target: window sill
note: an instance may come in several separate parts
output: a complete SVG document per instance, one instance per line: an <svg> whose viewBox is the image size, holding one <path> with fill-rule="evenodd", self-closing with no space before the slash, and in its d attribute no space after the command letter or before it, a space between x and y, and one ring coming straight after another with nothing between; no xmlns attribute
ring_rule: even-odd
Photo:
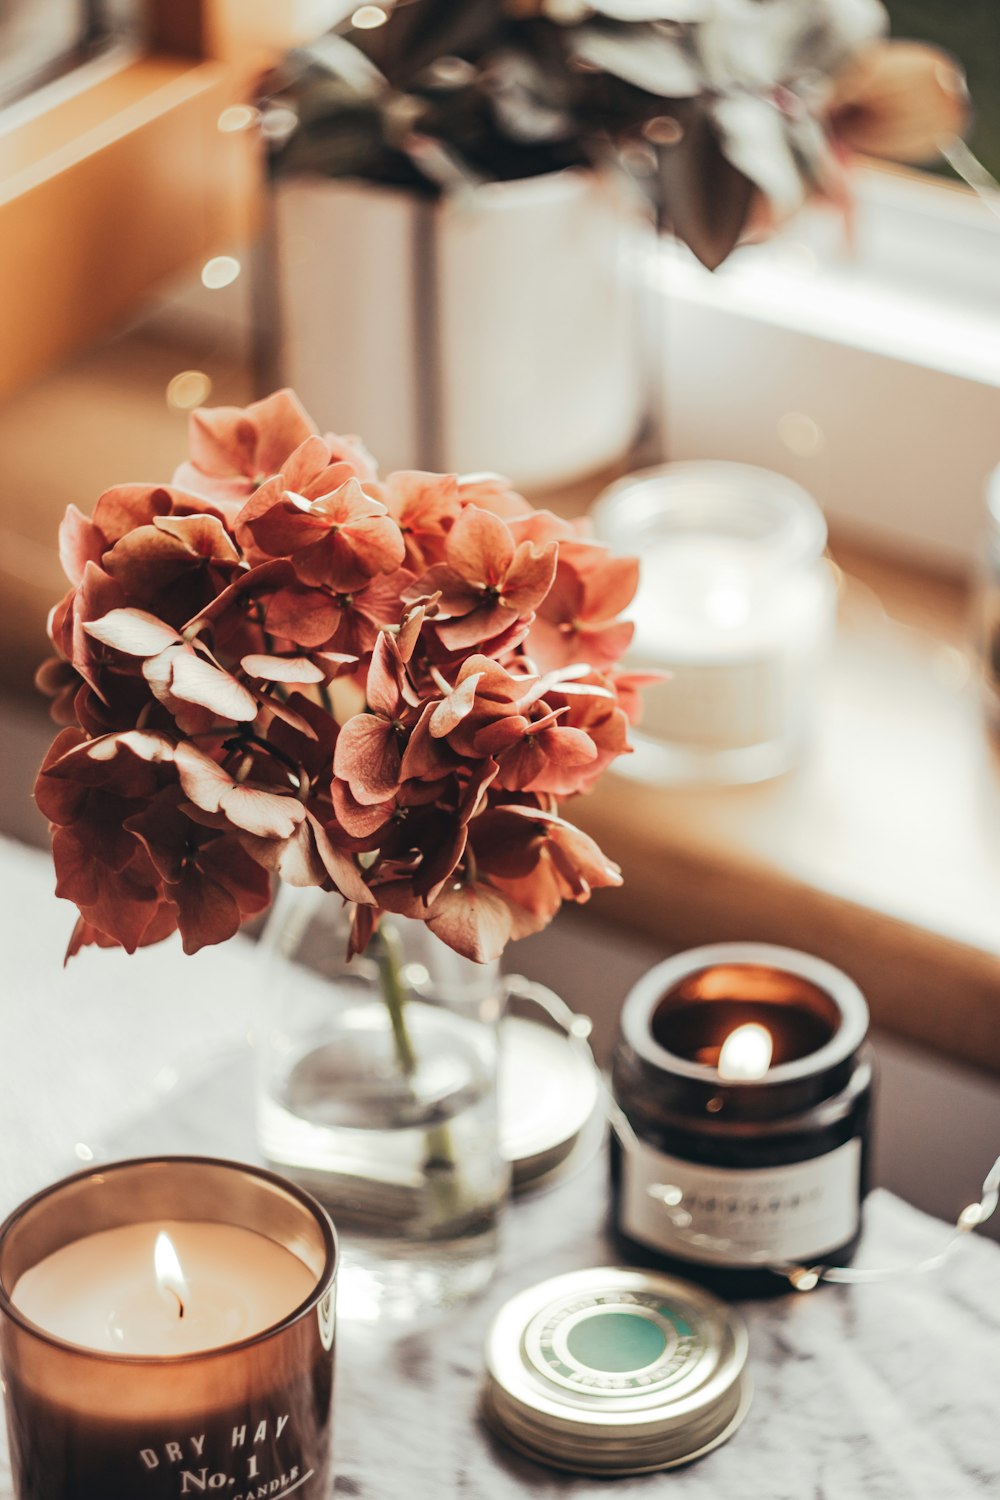
<svg viewBox="0 0 1000 1500"><path fill-rule="evenodd" d="M33 118L15 106L0 124L0 323L6 332L0 367L0 397L12 393L131 314L144 296L179 272L245 234L252 217L252 193L256 180L255 152L248 137L217 130L219 113L237 94L236 74L222 63L149 56L112 71Z"/></svg>

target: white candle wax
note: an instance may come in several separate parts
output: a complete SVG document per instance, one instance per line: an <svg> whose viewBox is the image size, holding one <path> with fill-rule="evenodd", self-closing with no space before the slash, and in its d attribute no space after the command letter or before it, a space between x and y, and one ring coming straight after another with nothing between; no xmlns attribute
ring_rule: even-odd
<svg viewBox="0 0 1000 1500"><path fill-rule="evenodd" d="M171 1221L123 1225L81 1238L59 1249L20 1276L11 1299L24 1315L47 1332L69 1342L101 1352L138 1356L175 1356L216 1348L250 1337L280 1322L307 1298L315 1287L315 1277L294 1254L262 1235L239 1226L213 1222ZM155 1263L156 1241L165 1232L175 1250L184 1281L171 1276L165 1287L158 1281Z"/></svg>
<svg viewBox="0 0 1000 1500"><path fill-rule="evenodd" d="M629 614L636 627L629 660L638 667L653 666L670 671L670 679L644 692L644 730L665 740L727 748L793 737L811 698L817 665L833 626L833 587L829 571L822 565L788 574L775 566L753 543L726 537L695 535L666 538L643 549L640 585Z"/></svg>
<svg viewBox="0 0 1000 1500"><path fill-rule="evenodd" d="M643 549L639 590L628 614L636 626L635 647L645 658L699 663L739 661L788 644L790 634L813 620L817 593L823 591L813 572L789 578L752 543L729 538L697 535L664 539Z"/></svg>
<svg viewBox="0 0 1000 1500"><path fill-rule="evenodd" d="M667 464L622 478L598 500L594 513L597 535L619 553L640 555L640 585L629 614L636 631L625 662L634 669L667 671L669 679L646 688L632 774L676 781L753 781L778 774L798 759L814 709L821 662L832 633L835 610L833 575L822 557L827 532L822 512L807 493L784 476L746 465L711 461Z"/></svg>

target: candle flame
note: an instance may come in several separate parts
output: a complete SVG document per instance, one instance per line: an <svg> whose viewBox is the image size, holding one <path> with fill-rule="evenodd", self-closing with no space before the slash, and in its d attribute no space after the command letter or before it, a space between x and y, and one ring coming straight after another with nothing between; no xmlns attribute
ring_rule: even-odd
<svg viewBox="0 0 1000 1500"><path fill-rule="evenodd" d="M156 1240L154 1252L154 1263L157 1280L160 1292L167 1300L176 1299L179 1317L184 1318L184 1304L187 1293L187 1285L177 1253L172 1241L166 1232L161 1231Z"/></svg>
<svg viewBox="0 0 1000 1500"><path fill-rule="evenodd" d="M726 1039L722 1046L718 1064L718 1072L722 1078L734 1080L749 1080L761 1078L767 1073L773 1055L773 1043L771 1035L765 1027L756 1023L747 1023L737 1027Z"/></svg>

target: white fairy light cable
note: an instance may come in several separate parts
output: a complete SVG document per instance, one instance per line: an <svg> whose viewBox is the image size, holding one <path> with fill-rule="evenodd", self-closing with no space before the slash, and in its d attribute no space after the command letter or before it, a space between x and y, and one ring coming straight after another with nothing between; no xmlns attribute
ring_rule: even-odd
<svg viewBox="0 0 1000 1500"><path fill-rule="evenodd" d="M974 154L963 139L957 135L940 140L937 145L941 155L957 174L979 197L990 211L1000 218L1000 185Z"/></svg>
<svg viewBox="0 0 1000 1500"><path fill-rule="evenodd" d="M888 1281L900 1276L921 1274L936 1270L945 1264L963 1237L987 1221L995 1211L1000 1197L1000 1156L997 1157L983 1182L979 1200L968 1205L962 1210L941 1249L936 1254L896 1266L875 1268L831 1267L773 1267L787 1275L796 1290L808 1291L822 1281L844 1284L859 1284Z"/></svg>
<svg viewBox="0 0 1000 1500"><path fill-rule="evenodd" d="M993 1215L1000 1201L1000 1159L999 1155L984 1179L978 1201L969 1204L962 1210L939 1251L917 1260L884 1267L862 1268L817 1265L810 1266L759 1260L760 1267L786 1277L794 1290L808 1292L823 1282L842 1284L876 1283L935 1271L945 1264L963 1238L986 1222ZM604 1112L624 1151L641 1144L629 1120L619 1106L588 1042L594 1026L589 1017L574 1012L559 996L545 986L518 975L508 975L504 980L509 994L537 1005L567 1036L572 1045L585 1057L597 1077ZM695 1244L721 1251L735 1248L735 1242L705 1235L691 1228L691 1217L682 1206L683 1192L669 1184L654 1184L649 1190L670 1218L675 1231Z"/></svg>

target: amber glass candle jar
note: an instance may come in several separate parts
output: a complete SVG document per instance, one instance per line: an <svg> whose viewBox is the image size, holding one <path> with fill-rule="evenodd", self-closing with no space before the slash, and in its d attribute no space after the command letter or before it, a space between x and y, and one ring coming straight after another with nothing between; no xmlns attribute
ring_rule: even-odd
<svg viewBox="0 0 1000 1500"><path fill-rule="evenodd" d="M857 1246L867 1185L872 1078L867 1005L858 987L834 966L800 952L768 945L736 943L693 949L656 966L639 981L624 1002L612 1086L623 1118L611 1144L614 1226L630 1259L683 1271L728 1295L747 1295L788 1288L790 1269L847 1262Z"/></svg>
<svg viewBox="0 0 1000 1500"><path fill-rule="evenodd" d="M160 1158L114 1164L67 1179L26 1202L0 1228L0 1356L16 1500L165 1500L184 1495L219 1494L238 1500L295 1492L303 1500L327 1500L332 1486L331 1436L336 1248L333 1227L320 1205L282 1179L253 1167L201 1158Z"/></svg>

